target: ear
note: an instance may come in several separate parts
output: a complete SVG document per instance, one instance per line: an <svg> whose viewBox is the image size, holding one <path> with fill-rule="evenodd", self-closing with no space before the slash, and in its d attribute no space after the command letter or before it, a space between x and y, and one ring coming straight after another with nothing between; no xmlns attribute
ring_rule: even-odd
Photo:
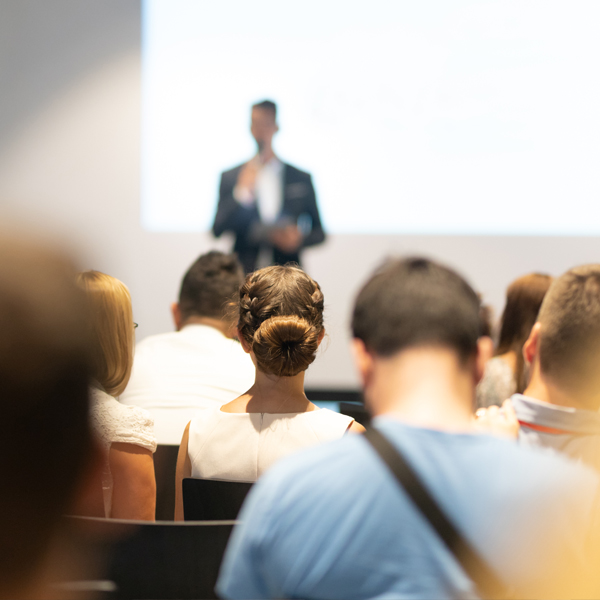
<svg viewBox="0 0 600 600"><path fill-rule="evenodd" d="M528 338L523 346L523 357L527 365L531 365L535 358L538 353L539 343L539 339L541 327L541 323L536 322L533 327Z"/></svg>
<svg viewBox="0 0 600 600"><path fill-rule="evenodd" d="M486 363L492 358L494 349L493 342L491 338L487 336L483 336L478 339L477 346L477 353L475 365L475 375L477 384L482 379L485 369Z"/></svg>
<svg viewBox="0 0 600 600"><path fill-rule="evenodd" d="M179 305L176 301L171 304L171 312L176 331L180 331L182 326L181 310Z"/></svg>
<svg viewBox="0 0 600 600"><path fill-rule="evenodd" d="M360 376L363 389L366 389L370 384L374 369L374 360L372 354L367 349L363 341L354 337L351 344L351 348L355 364Z"/></svg>
<svg viewBox="0 0 600 600"><path fill-rule="evenodd" d="M238 327L237 332L237 336L244 351L249 354L251 353L251 348L250 346L244 338L241 332Z"/></svg>

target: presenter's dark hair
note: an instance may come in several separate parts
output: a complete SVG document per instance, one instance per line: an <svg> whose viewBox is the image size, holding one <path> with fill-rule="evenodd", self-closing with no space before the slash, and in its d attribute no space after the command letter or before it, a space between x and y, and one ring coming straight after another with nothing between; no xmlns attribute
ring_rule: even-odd
<svg viewBox="0 0 600 600"><path fill-rule="evenodd" d="M262 101L252 105L252 109L258 109L268 111L272 113L274 119L276 119L277 113L277 108L276 103L270 100L266 99Z"/></svg>
<svg viewBox="0 0 600 600"><path fill-rule="evenodd" d="M453 270L425 258L409 258L389 261L376 271L359 292L353 312L352 329L354 337L363 341L369 350L380 356L390 356L408 348L422 346L441 346L453 349L464 362L475 353L482 328L479 297L467 282Z"/></svg>
<svg viewBox="0 0 600 600"><path fill-rule="evenodd" d="M31 582L44 560L63 515L68 513L84 474L92 462L93 436L90 425L88 389L91 382L92 360L89 350L92 340L88 326L89 318L83 292L76 286L76 271L68 259L48 248L21 240L9 240L3 237L0 241L0 470L2 474L2 490L0 497L0 597L13 597L13 591Z"/></svg>
<svg viewBox="0 0 600 600"><path fill-rule="evenodd" d="M239 292L239 315L238 328L242 337L255 354L258 369L263 372L280 376L293 376L305 370L314 361L320 338L324 331L323 316L324 300L322 292L318 284L298 267L288 265L267 267L249 274Z"/></svg>
<svg viewBox="0 0 600 600"><path fill-rule="evenodd" d="M216 251L211 251L202 255L193 263L184 276L179 293L179 305L183 321L193 316L207 317L219 319L227 318L228 304L236 294L244 280L244 269L235 254L226 254Z"/></svg>

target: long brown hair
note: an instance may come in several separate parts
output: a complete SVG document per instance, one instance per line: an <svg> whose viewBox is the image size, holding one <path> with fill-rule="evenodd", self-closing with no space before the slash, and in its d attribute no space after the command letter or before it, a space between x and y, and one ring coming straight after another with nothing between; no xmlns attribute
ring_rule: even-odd
<svg viewBox="0 0 600 600"><path fill-rule="evenodd" d="M254 352L259 370L279 376L293 376L305 370L314 361L320 338L324 329L323 320L323 295L318 284L298 267L288 265L267 267L248 275L239 292L239 312L238 329L244 340Z"/></svg>
<svg viewBox="0 0 600 600"><path fill-rule="evenodd" d="M524 371L524 360L522 352L523 345L527 339L536 320L544 297L552 282L552 277L546 274L532 273L521 277L512 282L507 290L506 302L500 323L500 333L495 355L497 356L513 351L516 355L515 381L517 392L521 393L526 386Z"/></svg>

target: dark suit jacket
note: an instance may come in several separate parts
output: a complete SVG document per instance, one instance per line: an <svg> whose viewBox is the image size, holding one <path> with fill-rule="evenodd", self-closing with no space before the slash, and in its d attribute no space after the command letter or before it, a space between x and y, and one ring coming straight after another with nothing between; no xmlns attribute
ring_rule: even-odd
<svg viewBox="0 0 600 600"><path fill-rule="evenodd" d="M245 207L233 198L233 191L243 164L230 170L223 172L221 176L219 199L217 210L212 230L215 236L219 237L225 231L232 231L236 237L234 248L247 273L255 269L260 246L270 245L268 238L268 229L262 225L256 203ZM278 221L296 224L305 235L301 247L311 246L323 242L325 238L317 206L315 193L310 174L299 170L284 163L282 205ZM286 253L273 246L273 260L275 264L284 264L288 262L300 262L299 252Z"/></svg>

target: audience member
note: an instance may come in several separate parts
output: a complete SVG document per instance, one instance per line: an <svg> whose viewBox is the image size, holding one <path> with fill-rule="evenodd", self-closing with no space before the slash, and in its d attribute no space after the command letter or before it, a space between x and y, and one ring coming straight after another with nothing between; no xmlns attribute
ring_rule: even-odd
<svg viewBox="0 0 600 600"><path fill-rule="evenodd" d="M479 301L473 289L453 271L424 259L393 261L373 275L359 293L352 318L354 353L364 388L365 400L374 417L373 425L406 459L440 507L491 572L514 597L579 596L587 592L576 587L588 582L585 551L593 535L595 541L599 482L594 472L558 456L522 447L512 441L475 433L472 418L474 389L492 349L491 339L480 337ZM324 446L310 449L281 461L259 480L248 497L226 553L217 589L225 598L475 598L479 592L448 547L429 524L364 436L348 436Z"/></svg>
<svg viewBox="0 0 600 600"><path fill-rule="evenodd" d="M600 368L600 264L575 267L555 281L544 299L537 322L524 346L525 361L531 366L531 379L523 394L515 394L511 400L520 424L519 439L522 444L544 446L553 448L600 470Z"/></svg>
<svg viewBox="0 0 600 600"><path fill-rule="evenodd" d="M114 397L121 394L128 382L132 367L134 344L134 326L130 294L125 285L111 276L95 271L87 271L79 274L78 281L85 293L90 307L93 336L92 348L94 361L93 384L91 391L91 415L94 428L101 440L106 453L105 463L102 475L102 496L98 495L96 505L89 508L91 515L130 519L155 520L156 489L153 459L152 455L156 448L152 417L142 408L121 405Z"/></svg>
<svg viewBox="0 0 600 600"><path fill-rule="evenodd" d="M0 423L0 471L2 478L0 497L0 598L53 598L50 583L59 576L55 571L58 548L62 548L61 515L73 511L86 487L86 479L100 472L101 454L90 427L88 391L91 373L90 334L83 296L75 284L75 270L68 260L55 251L22 240L16 241L1 237L0 242Z"/></svg>
<svg viewBox="0 0 600 600"><path fill-rule="evenodd" d="M120 399L122 403L144 407L153 414L158 443L179 445L186 425L200 409L217 407L237 397L251 386L254 380L254 366L237 341L235 326L227 312L227 305L237 293L244 279L243 268L235 256L213 251L199 257L191 266L183 278L178 302L173 304L171 308L176 331L147 337L137 347L131 379Z"/></svg>
<svg viewBox="0 0 600 600"><path fill-rule="evenodd" d="M304 392L304 373L315 358L317 350L325 334L323 319L323 295L318 284L299 268L292 266L272 266L249 274L239 292L239 336L244 350L249 353L256 368L256 382L246 393L219 408L204 411L188 424L182 440L177 466L176 519L183 518L181 482L184 477L253 482L275 462L297 450L341 437L348 431L365 431L352 418L315 405L308 400Z"/></svg>
<svg viewBox="0 0 600 600"><path fill-rule="evenodd" d="M487 363L482 381L478 385L476 395L477 407L486 407L492 405L500 405L515 392L522 392L526 384L526 377L522 352L523 345L528 336L535 321L545 294L551 284L552 278L545 274L532 273L516 279L508 288L505 307L501 318L499 339L494 358Z"/></svg>

